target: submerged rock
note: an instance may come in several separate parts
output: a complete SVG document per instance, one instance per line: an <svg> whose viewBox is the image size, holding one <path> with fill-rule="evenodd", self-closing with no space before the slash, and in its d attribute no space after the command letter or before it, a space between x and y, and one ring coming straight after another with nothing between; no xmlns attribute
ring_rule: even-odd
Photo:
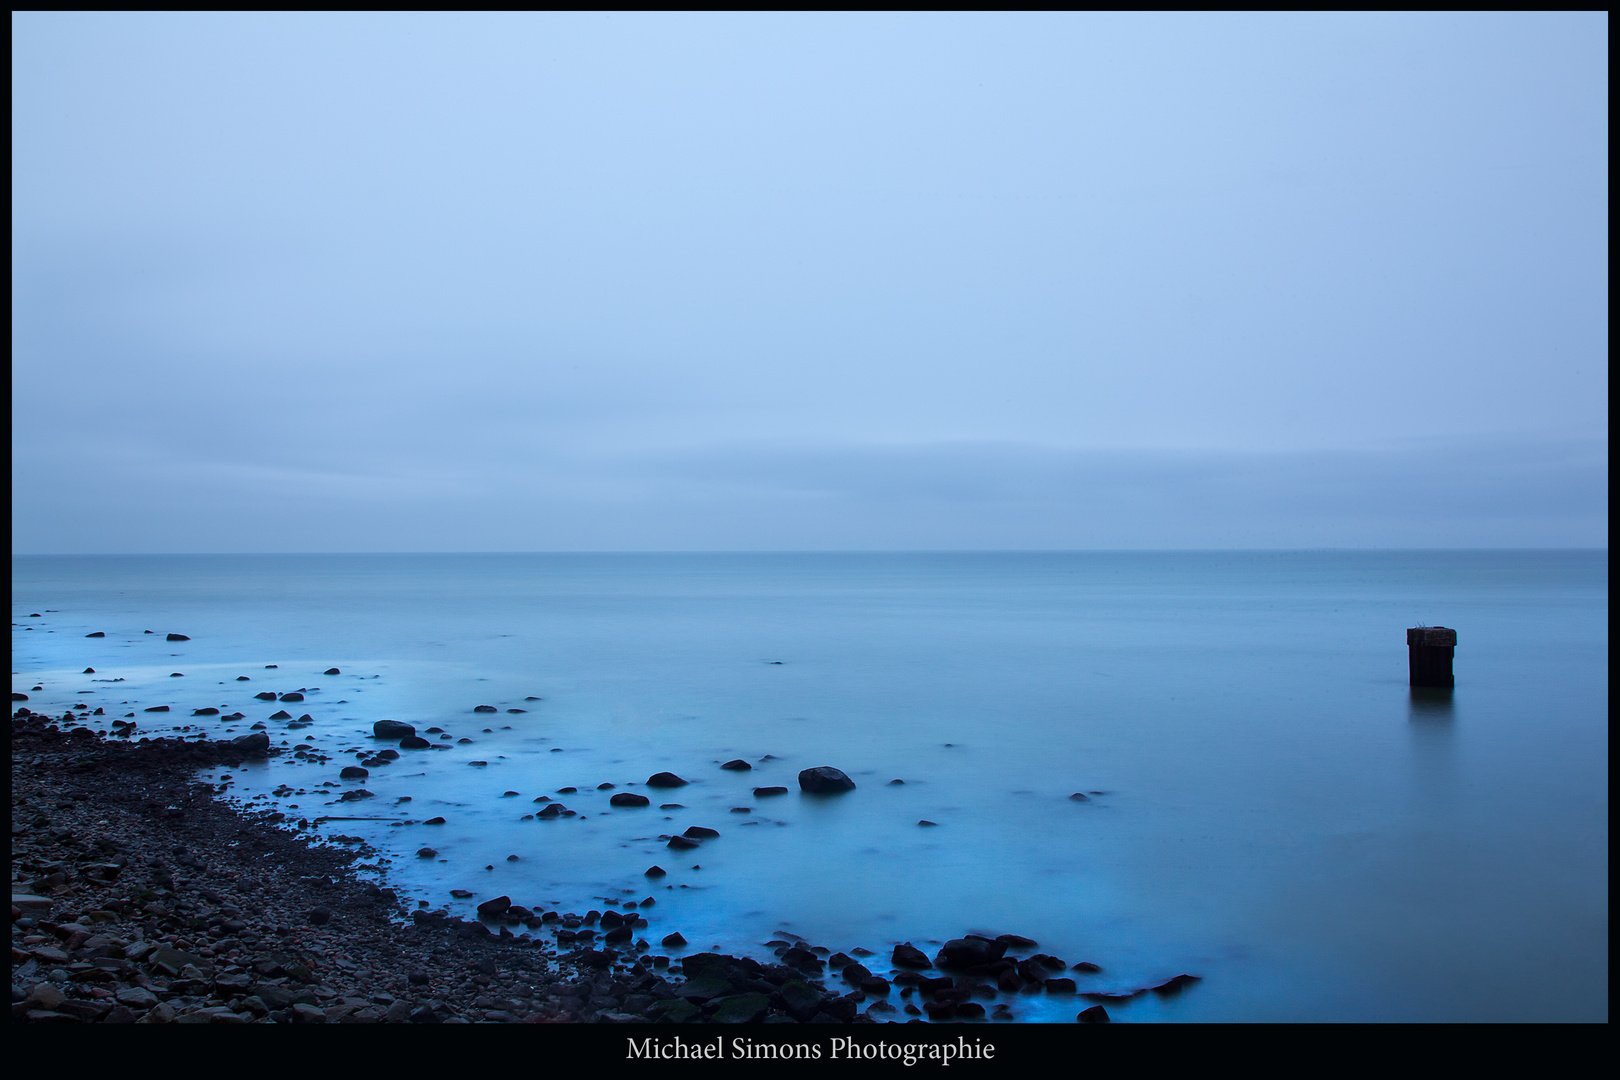
<svg viewBox="0 0 1620 1080"><path fill-rule="evenodd" d="M620 807L644 807L650 805L650 799L643 795L627 792L622 792L613 795L610 799L610 805Z"/></svg>
<svg viewBox="0 0 1620 1080"><path fill-rule="evenodd" d="M723 769L735 771L749 771L753 768L750 763L742 759L734 759L719 766Z"/></svg>

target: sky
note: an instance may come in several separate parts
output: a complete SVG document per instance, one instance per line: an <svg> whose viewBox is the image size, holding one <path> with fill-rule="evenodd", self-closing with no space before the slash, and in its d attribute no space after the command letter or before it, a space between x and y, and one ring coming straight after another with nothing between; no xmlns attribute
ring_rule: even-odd
<svg viewBox="0 0 1620 1080"><path fill-rule="evenodd" d="M19 553L423 551L1607 547L1607 13L1149 14L257 14L13 12L13 551Z"/></svg>

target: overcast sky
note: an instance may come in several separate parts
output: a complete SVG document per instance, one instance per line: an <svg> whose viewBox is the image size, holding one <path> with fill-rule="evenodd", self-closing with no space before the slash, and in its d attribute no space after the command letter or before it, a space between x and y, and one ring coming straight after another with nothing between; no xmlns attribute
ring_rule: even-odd
<svg viewBox="0 0 1620 1080"><path fill-rule="evenodd" d="M13 539L15 552L1607 546L1607 14L666 15L13 14Z"/></svg>

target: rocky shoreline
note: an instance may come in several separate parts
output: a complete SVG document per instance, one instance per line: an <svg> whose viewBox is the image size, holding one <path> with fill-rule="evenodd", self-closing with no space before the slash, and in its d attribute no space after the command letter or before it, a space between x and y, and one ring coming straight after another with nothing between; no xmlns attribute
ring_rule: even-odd
<svg viewBox="0 0 1620 1080"><path fill-rule="evenodd" d="M29 1023L872 1023L892 1021L1012 1019L1006 1004L981 1005L1007 993L1077 993L1056 957L1007 955L1035 944L1018 938L953 940L932 960L908 944L896 948L887 978L868 968L866 952L853 957L801 942L778 942L776 964L707 952L669 959L635 938L638 905L584 913L530 911L501 896L483 904L476 922L404 905L389 887L364 880L352 867L359 851L315 844L278 824L279 814L238 811L193 777L197 769L277 753L260 734L229 741L103 738L70 713L51 719L19 708L12 719L12 1019ZM1081 1021L1106 1021L1106 1010L1098 1003L1078 1012ZM1194 977L1180 975L1152 992L1177 993Z"/></svg>

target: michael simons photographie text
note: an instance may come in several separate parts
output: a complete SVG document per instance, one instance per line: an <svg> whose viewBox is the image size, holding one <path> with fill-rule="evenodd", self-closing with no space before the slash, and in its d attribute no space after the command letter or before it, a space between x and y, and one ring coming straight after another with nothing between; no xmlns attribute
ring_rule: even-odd
<svg viewBox="0 0 1620 1080"><path fill-rule="evenodd" d="M923 1061L948 1066L954 1061L988 1061L994 1058L995 1046L978 1039L959 1037L954 1041L910 1043L858 1039L841 1036L822 1042L779 1043L753 1040L748 1037L717 1037L707 1040L684 1040L679 1037L628 1039L627 1058L653 1060L762 1060L895 1061L910 1067Z"/></svg>

